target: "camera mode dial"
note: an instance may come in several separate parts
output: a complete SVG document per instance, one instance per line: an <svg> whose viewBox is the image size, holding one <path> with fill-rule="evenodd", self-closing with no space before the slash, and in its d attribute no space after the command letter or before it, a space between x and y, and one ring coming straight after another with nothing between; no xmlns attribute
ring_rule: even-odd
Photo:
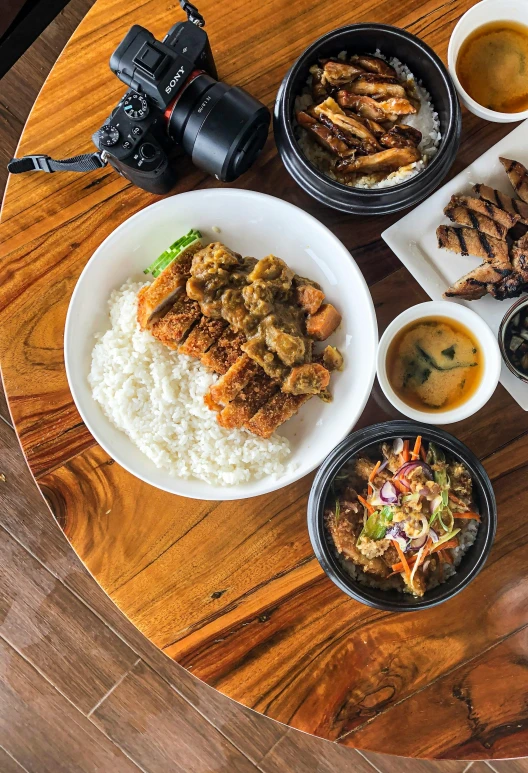
<svg viewBox="0 0 528 773"><path fill-rule="evenodd" d="M105 124L99 131L99 140L101 145L105 147L111 147L115 145L118 141L120 136L118 129L114 126L110 124Z"/></svg>
<svg viewBox="0 0 528 773"><path fill-rule="evenodd" d="M127 95L123 102L123 109L128 118L135 120L142 120L149 114L149 107L146 98L136 92Z"/></svg>

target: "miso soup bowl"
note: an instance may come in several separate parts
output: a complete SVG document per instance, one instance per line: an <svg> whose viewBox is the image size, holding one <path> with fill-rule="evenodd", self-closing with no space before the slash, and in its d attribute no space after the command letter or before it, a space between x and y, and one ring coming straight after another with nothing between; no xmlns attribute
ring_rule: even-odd
<svg viewBox="0 0 528 773"><path fill-rule="evenodd" d="M496 389L499 380L501 368L501 354L496 337L482 318L470 309L457 303L446 301L430 301L411 307L402 313L388 326L380 340L377 355L377 374L380 385L386 397L398 411L409 418L431 424L448 424L460 421L474 414L486 404ZM439 317L461 323L472 334L483 357L483 372L478 386L471 396L461 405L445 411L437 411L419 410L410 406L401 399L392 387L387 372L387 355L391 344L397 334L409 324L429 317Z"/></svg>
<svg viewBox="0 0 528 773"><path fill-rule="evenodd" d="M413 206L430 195L447 174L456 156L459 147L461 127L461 112L455 88L447 69L433 50L417 37L397 27L380 24L366 23L341 27L326 34L310 45L300 56L285 76L276 99L274 115L274 129L276 145L286 169L297 183L317 201L335 209L357 215L377 215L395 212L404 208ZM309 69L319 58L336 56L343 51L349 53L373 53L379 50L386 58L397 57L428 90L440 121L441 140L437 153L423 171L411 178L391 187L374 189L356 188L339 183L318 170L304 155L297 142L294 114L296 97L302 93L309 75Z"/></svg>
<svg viewBox="0 0 528 773"><path fill-rule="evenodd" d="M528 118L528 110L514 113L505 113L492 110L482 105L472 98L462 86L457 75L456 65L461 46L468 37L477 29L486 24L498 21L515 22L528 26L528 2L524 0L482 0L467 11L460 19L454 29L451 36L448 49L448 63L449 71L462 102L472 113L485 120L502 123L515 122Z"/></svg>

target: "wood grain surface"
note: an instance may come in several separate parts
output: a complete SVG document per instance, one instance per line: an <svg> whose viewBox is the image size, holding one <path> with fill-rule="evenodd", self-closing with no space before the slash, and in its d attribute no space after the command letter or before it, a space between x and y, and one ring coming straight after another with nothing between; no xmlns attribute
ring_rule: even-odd
<svg viewBox="0 0 528 773"><path fill-rule="evenodd" d="M311 475L280 492L241 502L207 503L168 496L132 478L99 448L81 421L67 387L62 349L65 314L76 279L94 250L119 223L157 198L129 185L107 169L88 177L69 175L20 176L10 180L2 212L0 259L0 359L12 414L26 458L58 522L85 565L128 618L167 655L219 691L285 724L348 746L412 756L468 759L527 755L526 582L528 559L524 537L528 417L500 386L483 412L450 428L484 460L495 486L499 508L497 541L485 569L466 591L434 611L394 616L361 606L341 594L325 577L312 554L305 526L305 510ZM280 82L291 62L315 37L338 24L372 20L396 24L421 36L445 59L449 34L469 2L430 0L423 4L362 1L352 7L333 2L271 0L263 4L229 3L229 14L220 3L201 2L221 78L245 87L271 107ZM18 154L42 151L61 158L89 151L91 131L100 125L124 89L107 68L108 57L132 23L143 23L159 38L182 15L177 7L158 2L98 0L71 40L41 92L23 134ZM402 310L426 297L380 239L380 234L397 216L359 220L321 207L300 190L283 169L270 138L258 164L235 185L275 194L312 212L338 235L352 252L370 284L381 329ZM512 128L488 124L464 112L463 143L451 174L459 171ZM395 416L376 386L360 423L364 425ZM185 161L175 192L217 184ZM108 733L119 733L124 720L109 708L101 716Z"/></svg>

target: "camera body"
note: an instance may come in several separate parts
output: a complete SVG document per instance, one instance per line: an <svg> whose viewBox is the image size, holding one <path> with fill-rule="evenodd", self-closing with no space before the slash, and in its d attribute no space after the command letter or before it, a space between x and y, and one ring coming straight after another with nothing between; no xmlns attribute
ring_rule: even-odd
<svg viewBox="0 0 528 773"><path fill-rule="evenodd" d="M143 27L134 24L110 59L110 68L129 88L102 127L92 136L92 140L116 171L143 189L156 194L165 194L176 184L176 170L170 160L170 153L174 145L180 145L198 167L224 181L233 181L249 168L264 145L268 134L270 115L268 109L241 88L228 86L216 80L216 69L207 35L203 29L190 21L176 23L161 42Z"/></svg>

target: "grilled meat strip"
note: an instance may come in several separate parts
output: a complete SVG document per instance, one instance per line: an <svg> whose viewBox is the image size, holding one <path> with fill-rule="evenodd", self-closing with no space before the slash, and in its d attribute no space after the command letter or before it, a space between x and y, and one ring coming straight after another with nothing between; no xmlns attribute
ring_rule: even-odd
<svg viewBox="0 0 528 773"><path fill-rule="evenodd" d="M472 255L483 259L489 262L509 263L508 248L506 242L487 235L477 230L465 227L456 228L451 226L440 225L436 231L439 247L465 256Z"/></svg>
<svg viewBox="0 0 528 773"><path fill-rule="evenodd" d="M354 140L358 139L362 142L366 149L370 149L372 153L380 147L375 137L364 124L360 122L357 118L347 115L343 111L333 98L329 98L318 105L313 107L313 111L319 121L324 118L337 126L340 131Z"/></svg>
<svg viewBox="0 0 528 773"><path fill-rule="evenodd" d="M348 88L351 92L356 94L376 97L384 99L395 97L406 98L406 92L404 88L400 83L397 78L389 76L368 73L360 75L350 84Z"/></svg>
<svg viewBox="0 0 528 773"><path fill-rule="evenodd" d="M489 201L468 196L457 195L453 195L448 206L452 208L461 206L469 209L477 213L493 220L503 226L508 230L514 226L519 220L521 216L512 214L494 205Z"/></svg>
<svg viewBox="0 0 528 773"><path fill-rule="evenodd" d="M379 107L384 111L387 120L397 120L398 116L404 115L415 114L418 112L417 107L410 102L407 98L397 97L393 97L378 102Z"/></svg>
<svg viewBox="0 0 528 773"><path fill-rule="evenodd" d="M323 84L329 84L334 87L337 87L349 83L362 74L366 74L364 70L356 65L350 64L340 60L327 60L321 62L323 65Z"/></svg>
<svg viewBox="0 0 528 773"><path fill-rule="evenodd" d="M343 108L348 108L354 110L359 116L377 121L386 120L386 113L375 100L370 97L354 94L344 88L338 91L336 96L338 104Z"/></svg>
<svg viewBox="0 0 528 773"><path fill-rule="evenodd" d="M391 172L419 160L420 154L416 147L405 147L403 148L392 148L378 152L372 155L362 156L355 159L345 159L337 163L336 169L344 174L386 172Z"/></svg>
<svg viewBox="0 0 528 773"><path fill-rule="evenodd" d="M364 149L362 141L357 137L354 136L348 131L343 130L337 123L335 123L324 113L317 114L315 105L312 105L307 108L306 112L317 121L328 129L334 136L348 147L355 149L359 151L363 149L366 153L369 149Z"/></svg>
<svg viewBox="0 0 528 773"><path fill-rule="evenodd" d="M334 135L331 129L325 126L307 113L300 110L296 117L300 126L307 130L322 147L341 158L346 158L355 154L355 151L348 146L345 142Z"/></svg>
<svg viewBox="0 0 528 773"><path fill-rule="evenodd" d="M487 263L483 263L456 281L455 284L444 293L444 298L455 297L467 300L475 300L480 298L487 294L491 286L498 284L511 273L512 269L506 267L506 264L495 265Z"/></svg>
<svg viewBox="0 0 528 773"><path fill-rule="evenodd" d="M418 147L422 139L422 133L413 127L403 124L399 124L394 126L380 137L380 142L383 146L395 148L412 147Z"/></svg>
<svg viewBox="0 0 528 773"><path fill-rule="evenodd" d="M508 230L506 227L484 215L478 213L464 206L453 206L450 204L443 210L446 217L453 222L475 229L483 233L498 239L505 239Z"/></svg>
<svg viewBox="0 0 528 773"><path fill-rule="evenodd" d="M528 203L528 171L524 165L519 162L501 157L499 159L506 171L510 181L516 193L523 201Z"/></svg>
<svg viewBox="0 0 528 773"><path fill-rule="evenodd" d="M501 301L506 299L518 297L526 289L526 284L521 275L514 270L511 274L503 278L500 282L488 285L487 290L494 298Z"/></svg>
<svg viewBox="0 0 528 773"><path fill-rule="evenodd" d="M511 251L511 260L514 270L522 276L524 282L528 284L528 234L527 234L513 244Z"/></svg>
<svg viewBox="0 0 528 773"><path fill-rule="evenodd" d="M386 76L397 77L396 71L384 60L375 56L365 55L354 55L350 57L350 62L360 67L368 72Z"/></svg>
<svg viewBox="0 0 528 773"><path fill-rule="evenodd" d="M513 199L499 191L482 184L476 184L472 188L481 199L488 201L498 208L503 210L513 215L519 215L521 223L528 225L528 204L518 200Z"/></svg>
<svg viewBox="0 0 528 773"><path fill-rule="evenodd" d="M313 101L316 103L326 98L329 95L324 82L324 69L316 64L311 67L309 71L312 77L311 92Z"/></svg>

